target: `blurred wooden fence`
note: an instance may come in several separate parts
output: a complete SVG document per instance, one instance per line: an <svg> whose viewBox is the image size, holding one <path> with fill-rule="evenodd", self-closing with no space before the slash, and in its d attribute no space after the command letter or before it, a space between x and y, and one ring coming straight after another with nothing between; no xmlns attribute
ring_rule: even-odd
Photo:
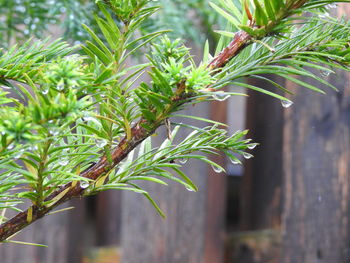
<svg viewBox="0 0 350 263"><path fill-rule="evenodd" d="M247 111L247 127L252 130L250 137L261 144L254 152L255 158L247 161L243 177L228 177L221 174L214 174L206 165L191 163L186 167L186 171L201 189L198 193L189 192L177 185L164 186L146 185L167 215L167 219L161 219L150 205L141 195L125 192L107 192L96 197L83 200L75 200L68 205L75 205L75 210L47 217L26 229L15 238L19 240L48 244L49 248L43 248L6 244L0 246L0 263L219 263L345 263L350 262L350 210L350 76L343 73L338 76L332 75L328 77L338 88L339 92L328 90L326 95L319 95L286 83L297 95L293 97L294 105L284 110L278 101L260 94L250 93ZM196 108L202 115L222 119L238 112L228 112L225 104L216 104L210 108L207 104ZM337 9L339 13L350 12L349 6ZM159 140L163 139L160 132Z"/></svg>

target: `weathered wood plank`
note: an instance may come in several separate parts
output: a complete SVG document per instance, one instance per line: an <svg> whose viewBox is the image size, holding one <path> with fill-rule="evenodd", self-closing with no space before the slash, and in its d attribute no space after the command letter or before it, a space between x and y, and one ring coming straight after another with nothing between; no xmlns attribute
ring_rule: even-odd
<svg viewBox="0 0 350 263"><path fill-rule="evenodd" d="M285 114L286 124L284 130L284 169L285 173L284 188L283 239L283 250L281 262L285 263L318 262L330 262L345 263L350 261L350 251L348 245L350 241L350 225L349 221L350 203L349 193L350 187L350 92L349 88L350 76L342 73L337 76L333 75L329 76L331 82L338 87L339 92L328 90L326 95L317 95L306 90L298 89L297 94L294 99L295 105ZM350 11L349 5L339 8L339 12Z"/></svg>
<svg viewBox="0 0 350 263"><path fill-rule="evenodd" d="M249 138L260 144L251 152L255 157L245 161L245 167L241 195L241 230L251 230L276 228L280 228L282 203L281 201L282 167L283 117L283 108L280 101L272 97L249 90L249 97L247 103L247 120L246 125L249 130ZM252 79L248 82L253 85L263 86L267 89L274 92L279 92L274 86L268 83ZM281 84L281 80L273 76L266 76L273 79Z"/></svg>
<svg viewBox="0 0 350 263"><path fill-rule="evenodd" d="M95 229L96 235L96 242L98 246L105 246L118 245L120 242L121 215L121 199L122 195L121 191L112 191L101 192L96 198L96 209L95 213L96 221Z"/></svg>
<svg viewBox="0 0 350 263"><path fill-rule="evenodd" d="M269 262L279 263L280 247L280 239L279 230L281 226L282 196L282 153L283 131L283 108L280 101L269 96L252 91L248 91L246 122L246 126L249 131L248 137L260 145L250 152L254 155L253 159L245 160L244 175L242 179L240 193L240 203L239 228L234 232L229 234L227 246L227 255L226 262L262 263ZM274 86L268 83L254 79L248 79L249 83L253 85L262 86L267 89L274 92L279 92ZM282 81L273 76L265 76L276 81Z"/></svg>
<svg viewBox="0 0 350 263"><path fill-rule="evenodd" d="M149 202L141 195L129 192L123 192L122 205L122 263L136 263L140 262L147 263L196 263L203 262L205 226L205 218L206 194L208 178L207 173L207 166L196 162L190 161L184 170L199 187L199 192L195 193L187 191L183 186L170 182L168 187L152 184L143 184L146 188L155 199L166 214L167 218L163 219L159 216ZM202 106L197 107L196 110L200 110L205 117L208 108ZM157 134L161 142L166 136L164 132ZM194 112L187 112L190 114Z"/></svg>
<svg viewBox="0 0 350 263"><path fill-rule="evenodd" d="M0 263L39 263L43 262L48 263L77 263L82 262L85 246L87 246L85 216L85 206L83 201L74 200L65 206L74 206L75 209L47 216L26 228L12 239L15 240L43 244L48 246L47 248L26 245L8 244L0 244Z"/></svg>
<svg viewBox="0 0 350 263"><path fill-rule="evenodd" d="M204 263L223 262L224 258L225 248L226 224L225 226L227 187L227 179L226 175L222 173L218 174L211 169L209 169L209 175L206 188L207 193L206 206L206 212L205 231L204 236L205 240L204 255ZM227 102L221 102L213 101L210 106L211 106L210 118L219 122L226 123L227 119ZM222 156L214 156L210 158L217 163L225 167L225 158Z"/></svg>
<svg viewBox="0 0 350 263"><path fill-rule="evenodd" d="M20 245L8 243L0 245L0 262L9 263L17 263L21 262L30 263L36 263L40 262L51 263L67 263L68 255L68 231L67 231L69 222L68 219L68 211L54 215L48 216L28 227L12 239L21 241L30 242L48 245L48 248L25 245Z"/></svg>
<svg viewBox="0 0 350 263"><path fill-rule="evenodd" d="M283 220L284 230L283 262L350 262L350 252L348 245L350 241L349 224L350 201L349 196L350 176L350 90L348 89L349 77L343 74L339 77L332 76L332 82L336 84L340 92L329 91L326 96L312 94L305 90L298 90L297 95L294 100L296 105L286 113L284 164L285 175L284 188L285 195Z"/></svg>
<svg viewBox="0 0 350 263"><path fill-rule="evenodd" d="M249 231L244 231L232 233L228 236L227 245L228 249L228 254L226 262L235 263L268 263L279 262L278 259L280 254L281 240L281 235L279 230L271 229L267 229L263 230Z"/></svg>

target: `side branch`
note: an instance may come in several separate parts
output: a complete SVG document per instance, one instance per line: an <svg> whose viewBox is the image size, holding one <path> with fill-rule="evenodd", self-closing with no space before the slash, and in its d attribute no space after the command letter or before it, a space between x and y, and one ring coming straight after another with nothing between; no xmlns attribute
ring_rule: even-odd
<svg viewBox="0 0 350 263"><path fill-rule="evenodd" d="M209 63L208 68L213 69L218 69L223 67L234 57L246 46L247 46L252 38L249 34L244 31L239 31L234 37L230 44L225 48Z"/></svg>
<svg viewBox="0 0 350 263"><path fill-rule="evenodd" d="M52 205L39 207L35 205L32 206L27 210L17 214L17 215L0 226L0 241L3 241L10 237L38 219L42 218L49 212L61 204L73 198L81 196L85 189L81 187L79 183L74 184L71 182L57 190L45 199L45 201L55 200L61 193L66 192L61 198ZM139 121L132 130L132 139L128 141L125 137L112 153L113 163L111 164L107 161L106 157L102 157L100 161L91 167L82 172L81 176L94 180L106 173L114 167L145 139L153 133L155 129L161 125L157 125L152 131L147 131L140 125L143 121ZM30 221L28 216L30 212Z"/></svg>

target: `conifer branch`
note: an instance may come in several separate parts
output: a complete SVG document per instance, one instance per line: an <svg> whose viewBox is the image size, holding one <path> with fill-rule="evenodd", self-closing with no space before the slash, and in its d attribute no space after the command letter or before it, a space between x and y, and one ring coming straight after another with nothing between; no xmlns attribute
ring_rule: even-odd
<svg viewBox="0 0 350 263"><path fill-rule="evenodd" d="M100 160L79 174L80 177L88 179L93 182L106 175L122 162L134 149L155 132L174 111L178 110L180 106L187 104L195 99L196 94L187 91L186 80L182 79L175 82L175 92L168 98L170 102L165 106L161 115L157 115L155 119L143 117L134 125L128 133L121 139L116 147L112 149L109 155L105 154ZM313 3L316 1L297 0L299 1L288 1L286 6L278 5L285 1L279 0L277 1L265 1L276 4L275 8L276 14L266 13L259 5L259 1L254 1L256 8L255 17L250 14L249 7L245 6L246 11L250 22L250 26L238 26L242 30L237 32L230 44L226 47L215 57L209 62L208 67L214 74L224 67L245 49L251 43L253 39L260 39L274 33L275 28L279 26L287 16L291 15L295 9L300 8L306 3ZM35 203L26 210L19 213L11 219L0 225L0 242L9 239L10 237L35 221L43 217L55 208L60 205L71 199L83 196L86 190L79 181L71 181L53 192L44 199L44 205ZM90 49L86 48L87 53L96 50L98 55L108 63L109 59L108 55L113 58L113 53L108 54L108 48L101 42L102 49L107 52L98 52L100 50L94 45L90 44ZM149 108L151 117L155 108ZM211 87L212 83L203 87L203 89ZM295 70L286 72L299 73L300 71ZM153 73L157 75L159 69L155 69ZM116 27L115 31L120 33ZM109 69L106 68L107 75ZM332 56L338 58L338 55ZM280 74L287 74L283 72Z"/></svg>
<svg viewBox="0 0 350 263"><path fill-rule="evenodd" d="M81 197L85 189L80 186L80 183L74 184L70 182L60 188L44 200L47 201L55 200L56 197L65 192L65 194L56 202L52 206L44 207L39 207L34 205L24 211L19 213L11 219L1 225L0 226L0 241L4 241L35 221L41 218L58 206L74 198ZM155 130L161 126L166 118L164 118L152 123L152 129L148 130L145 129L142 124L148 121L141 119L132 129L132 135L130 141L125 137L121 140L119 144L114 150L112 154L113 163L109 163L106 156L102 157L100 161L87 169L80 174L82 176L92 180L96 180L102 175L107 173L117 165L134 149L145 139L155 132ZM215 57L209 65L210 69L214 70L223 67L226 63L240 52L244 46L248 44L252 37L245 32L241 32L217 57ZM181 93L176 95L172 101L175 104L183 104L186 99L185 90L183 86L180 84L178 89ZM27 220L28 216L28 212L32 212L31 221ZM167 116L166 112L164 116Z"/></svg>

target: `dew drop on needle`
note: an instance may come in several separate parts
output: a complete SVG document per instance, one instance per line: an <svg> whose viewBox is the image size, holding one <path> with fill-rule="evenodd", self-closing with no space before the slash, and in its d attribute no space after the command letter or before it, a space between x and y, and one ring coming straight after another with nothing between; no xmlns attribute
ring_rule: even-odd
<svg viewBox="0 0 350 263"><path fill-rule="evenodd" d="M227 100L230 96L229 94L222 92L218 92L212 95L213 99L219 101L223 101Z"/></svg>
<svg viewBox="0 0 350 263"><path fill-rule="evenodd" d="M293 105L293 102L289 100L281 100L281 103L284 108L288 108Z"/></svg>
<svg viewBox="0 0 350 263"><path fill-rule="evenodd" d="M254 156L248 153L243 153L243 157L246 159L250 159Z"/></svg>
<svg viewBox="0 0 350 263"><path fill-rule="evenodd" d="M89 185L89 183L85 181L81 181L83 182L80 182L80 187L84 189L86 189Z"/></svg>
<svg viewBox="0 0 350 263"><path fill-rule="evenodd" d="M211 165L211 167L215 173L219 173L223 172L223 169L222 168L217 166Z"/></svg>

